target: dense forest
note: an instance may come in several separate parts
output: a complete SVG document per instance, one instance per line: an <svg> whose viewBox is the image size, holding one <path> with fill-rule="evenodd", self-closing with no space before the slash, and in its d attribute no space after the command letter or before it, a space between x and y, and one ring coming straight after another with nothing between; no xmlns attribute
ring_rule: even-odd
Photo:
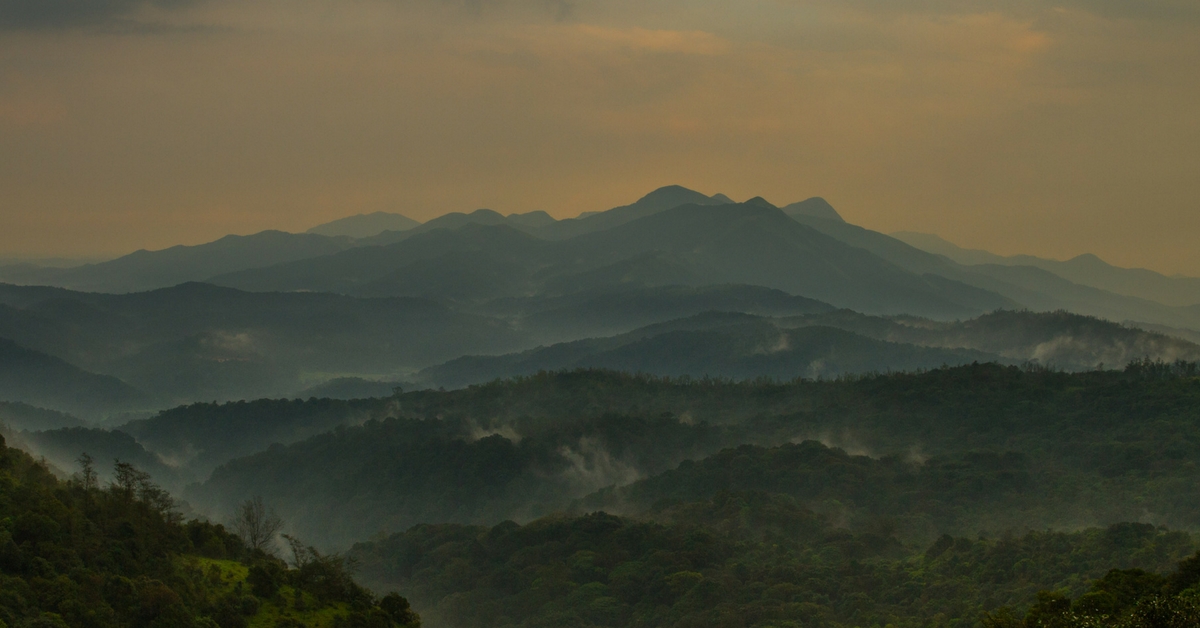
<svg viewBox="0 0 1200 628"><path fill-rule="evenodd" d="M390 628L398 625L414 628L421 623L404 598L392 593L379 599L353 581L349 563L340 555L323 553L293 538L290 564L271 554L269 544L250 545L220 525L198 520L183 521L171 496L152 482L149 475L128 463L117 462L112 482L102 487L89 456L81 456L81 469L70 482L57 480L43 464L0 441L0 626L51 628L57 627L236 628L259 626L278 628Z"/></svg>
<svg viewBox="0 0 1200 628"><path fill-rule="evenodd" d="M1200 447L1200 387L1193 364L1137 363L1124 370L1071 373L990 364L824 381L762 381L678 380L593 371L549 373L454 391L413 391L358 407L371 420L225 463L184 496L198 508L222 512L249 496L262 495L298 526L298 534L340 547L375 534L401 532L418 523L493 524L506 519L527 520L570 508L634 512L662 499L704 500L720 489L784 492L825 513L841 509L848 522L860 522L887 511L911 538L929 543L940 535L1088 526L1138 520L1189 530L1200 527L1200 473L1195 464ZM241 413L243 406L204 406L193 412L195 424L177 418L179 426L205 433L225 408ZM294 402L315 409L330 402Z"/></svg>
<svg viewBox="0 0 1200 628"><path fill-rule="evenodd" d="M181 492L188 505L142 500L135 485L129 502L168 533L134 527L137 538L164 538L153 552L173 559L113 572L134 581L145 575L175 590L190 618L216 617L218 601L241 594L249 626L272 625L283 611L312 626L328 614L372 613L380 601L356 587L330 598L304 588L302 565L327 563L378 591L399 590L432 628L479 626L740 626L745 628L916 626L1142 626L1151 612L1178 619L1194 611L1188 557L1195 553L1200 525L1200 366L1140 360L1121 370L1063 372L1035 365L976 364L914 372L793 381L671 378L592 370L549 372L455 390L394 390L388 397L347 401L320 399L191 404L125 424L118 432L64 425L64 417L15 406L7 410L57 428L9 432L27 448L54 453L54 473L70 475L80 450L129 460L177 485L209 475ZM44 464L9 449L15 487L33 484L102 534L120 535L121 473L98 470L58 482ZM280 514L296 543L290 564L254 551L218 525L182 521L179 512L202 513L224 522L257 496ZM66 605L13 584L21 600L9 626L50 611L76 626ZM82 592L89 584L70 564L111 573L111 560L73 550L83 562L50 563ZM259 595L251 580L270 572L284 594ZM215 565L224 584L191 583L187 576ZM106 601L116 625L134 625L116 601ZM141 475L147 500L166 495ZM27 584L40 572L19 572Z"/></svg>
<svg viewBox="0 0 1200 628"><path fill-rule="evenodd" d="M397 587L421 606L429 625L458 628L523 626L586 627L720 627L739 628L976 626L981 621L988 627L1189 626L1200 610L1200 555L1193 556L1195 541L1190 535L1132 522L1074 532L1042 532L974 538L943 536L921 550L904 546L886 520L853 534L786 496L752 491L721 493L707 501L671 504L636 520L599 513L573 517L550 517L521 526L509 521L490 528L458 525L422 525L382 540L356 545L350 553L361 560L367 580ZM1128 616L1156 612L1153 621L1127 622ZM1178 573L1167 578L1153 575L1171 571L1184 559Z"/></svg>

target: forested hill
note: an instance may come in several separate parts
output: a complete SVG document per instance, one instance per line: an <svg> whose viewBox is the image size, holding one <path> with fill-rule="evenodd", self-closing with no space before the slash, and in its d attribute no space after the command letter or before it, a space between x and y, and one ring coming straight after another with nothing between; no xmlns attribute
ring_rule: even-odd
<svg viewBox="0 0 1200 628"><path fill-rule="evenodd" d="M1186 628L1200 616L1200 556L1184 559L1195 550L1188 534L1132 523L1067 533L1039 532L996 538L943 537L922 548L904 547L884 519L868 530L851 533L784 496L743 491L658 510L651 521L597 514L546 518L522 526L510 521L491 527L428 525L352 548L366 579L398 587L421 611L429 628L514 628L520 626L620 627L845 628L873 626L963 628L984 624L985 628Z"/></svg>
<svg viewBox="0 0 1200 628"><path fill-rule="evenodd" d="M374 628L420 625L404 599L393 594L380 600L352 581L343 559L297 544L292 568L271 554L251 549L221 526L197 520L183 522L170 495L155 485L147 474L127 464L118 464L113 484L101 488L89 465L71 482L58 481L45 467L20 450L8 448L0 438L0 626L50 628L244 628L248 626L332 628L336 626Z"/></svg>
<svg viewBox="0 0 1200 628"><path fill-rule="evenodd" d="M1066 528L1138 520L1187 529L1200 528L1200 381L1196 364L1138 363L1122 371L1071 373L987 364L831 381L739 382L663 379L604 372L549 373L454 391L414 391L376 402L376 419L228 462L185 496L198 507L221 512L249 496L262 495L310 537L337 547L383 532L400 532L415 524L441 522L494 524L505 519L527 520L563 509L599 489L645 480L598 502L580 503L582 509L638 510L662 498L704 500L720 489L782 491L814 508L829 500L841 503L847 522L866 521L887 503L906 507L893 515L908 533L925 543L943 533L968 534L983 530ZM816 474L827 466L846 472L843 482L822 486ZM795 456L791 443L816 440ZM804 492L802 479L826 492ZM222 412L219 406L204 409L210 418ZM897 495L913 495L913 503L904 505ZM758 448L720 452L749 444Z"/></svg>

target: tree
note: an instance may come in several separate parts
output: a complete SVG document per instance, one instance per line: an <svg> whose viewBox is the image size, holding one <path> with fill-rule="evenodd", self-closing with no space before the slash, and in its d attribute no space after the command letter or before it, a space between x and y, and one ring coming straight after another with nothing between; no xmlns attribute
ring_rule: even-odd
<svg viewBox="0 0 1200 628"><path fill-rule="evenodd" d="M273 553L275 538L283 528L283 522L273 509L267 507L260 496L256 496L243 502L239 507L232 524L234 531L245 543L250 550L258 550L268 553Z"/></svg>
<svg viewBox="0 0 1200 628"><path fill-rule="evenodd" d="M88 453L83 452L77 460L81 468L80 477L83 488L88 491L98 488L98 482L97 475L94 468L94 460Z"/></svg>

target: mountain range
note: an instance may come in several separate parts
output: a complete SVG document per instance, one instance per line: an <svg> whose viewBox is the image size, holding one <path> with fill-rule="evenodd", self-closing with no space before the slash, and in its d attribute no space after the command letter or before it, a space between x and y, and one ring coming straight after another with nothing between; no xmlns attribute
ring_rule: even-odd
<svg viewBox="0 0 1200 628"><path fill-rule="evenodd" d="M505 216L490 210L447 214L421 225L398 214L378 213L354 216L315 227L303 235L271 231L249 236L230 236L205 245L138 252L112 261L71 268L35 268L28 265L0 267L0 280L24 284L53 285L91 291L122 292L168 287L187 281L202 281L299 260L328 257L346 249L394 245L430 232L460 229L469 225L505 225L541 240L566 241L582 235L606 231L686 205L718 207L737 204L723 194L709 196L677 186L670 186L654 191L632 204L560 221L541 211ZM992 293L990 299L1033 309L1067 308L1086 314L1186 328L1197 328L1197 312L1191 306L1200 303L1200 279L1169 277L1141 269L1119 269L1087 254L1062 263L1028 256L1003 257L980 251L966 251L934 236L901 232L890 236L847 224L828 202L818 197L780 207L783 214L846 245L867 251L873 256L918 276L930 274ZM892 302L881 296L889 310L913 305L906 301ZM677 239L690 225L680 223L667 239ZM851 301L824 298L840 306L855 306ZM1020 272L1005 271L994 266L1025 267ZM770 206L765 201L753 198L749 205ZM817 299L821 294L803 294Z"/></svg>
<svg viewBox="0 0 1200 628"><path fill-rule="evenodd" d="M920 368L991 360L1006 363L1030 361L1071 369L1118 366L1134 358L1192 359L1200 332L1200 280L1117 268L1090 257L1061 262L964 251L932 236L883 234L848 223L819 196L779 207L759 197L742 202L670 185L624 206L560 221L541 211L505 215L489 210L447 214L420 225L397 214L358 215L316 227L303 235L272 231L156 251L142 251L107 262L71 268L0 268L0 278L42 286L0 284L0 339L9 339L4 359L14 365L41 359L40 384L21 383L17 365L0 398L99 418L127 411L147 411L179 403L297 395L366 396L405 386L457 386L543 370L601 367L670 375L794 378ZM84 408L77 401L102 382L109 388Z"/></svg>

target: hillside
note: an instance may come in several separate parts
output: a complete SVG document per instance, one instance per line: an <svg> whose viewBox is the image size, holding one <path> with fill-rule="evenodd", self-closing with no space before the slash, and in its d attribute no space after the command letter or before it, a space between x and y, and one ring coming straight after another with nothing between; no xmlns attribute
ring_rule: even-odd
<svg viewBox="0 0 1200 628"><path fill-rule="evenodd" d="M85 416L95 416L103 412L135 406L145 400L145 395L117 378L88 372L62 360L22 346L10 340L0 338L0 401L19 402Z"/></svg>
<svg viewBox="0 0 1200 628"><path fill-rule="evenodd" d="M880 340L915 344L920 346L971 349L1018 361L1029 361L1069 370L1087 370L1106 365L1110 369L1147 357L1168 361L1182 360L1193 361L1200 360L1200 345L1165 334L1063 311L1043 312L1015 311L998 311L965 321L935 321L910 317L874 317L843 310L837 312L791 317L778 321L782 327L815 325L835 327Z"/></svg>
<svg viewBox="0 0 1200 628"><path fill-rule="evenodd" d="M1193 538L1135 522L1069 533L1039 532L996 539L945 536L924 547L904 547L881 521L873 530L850 534L785 496L751 492L722 494L710 500L669 506L649 514L651 521L600 514L548 518L521 525L508 521L492 527L427 525L352 548L368 580L396 586L410 597L430 628L483 628L537 625L683 628L689 626L974 626L982 618L998 617L1014 623L984 625L990 628L1048 626L1109 628L1103 611L1127 613L1160 582L1181 593L1171 606L1133 610L1138 623L1120 623L1124 628L1185 627L1200 614L1195 598L1199 557L1184 558L1193 551ZM1032 621L1058 619L1059 623L1023 624L1008 607L1029 608ZM1072 621L1070 597L1079 596L1078 616L1092 622Z"/></svg>
<svg viewBox="0 0 1200 628"><path fill-rule="evenodd" d="M221 526L199 520L183 521L170 496L155 485L147 474L130 465L116 466L113 484L100 487L89 465L75 479L65 482L55 479L46 468L0 439L0 516L6 524L0 530L0 594L0 622L8 626L64 626L210 628L214 626L306 626L325 628L349 625L389 627L420 625L404 599L394 594L380 599L353 582L342 556L319 553L298 544L292 567L259 549L251 549Z"/></svg>
<svg viewBox="0 0 1200 628"><path fill-rule="evenodd" d="M594 368L658 375L751 379L762 376L786 381L797 377L830 378L849 373L907 371L999 359L996 355L970 350L938 349L881 341L831 327L812 326L793 329L782 328L773 321L745 315L711 313L668 323L659 324L614 337L564 343L508 356L488 357L466 356L419 372L417 380L436 386L457 387L497 379L565 369Z"/></svg>
<svg viewBox="0 0 1200 628"><path fill-rule="evenodd" d="M230 460L282 445L286 445L330 431L340 426L360 424L371 418L379 418L385 412L386 400L339 401L328 399L312 399L308 401L259 399L251 402L215 403L198 403L162 411L150 418L132 421L119 427L121 431L129 434L158 457L169 462L190 481L203 480L218 466Z"/></svg>
<svg viewBox="0 0 1200 628"><path fill-rule="evenodd" d="M553 370L599 368L667 376L719 377L741 379L768 377L782 380L828 378L857 373L919 370L975 362L1032 362L1070 370L1088 370L1107 364L1110 368L1152 355L1155 359L1200 361L1200 346L1174 337L1064 312L1041 313L1000 311L973 319L949 322L909 317L876 317L845 310L826 311L770 318L741 314L712 312L653 325L610 337L567 342L502 356L465 356L421 371L413 380L428 385L454 387Z"/></svg>

